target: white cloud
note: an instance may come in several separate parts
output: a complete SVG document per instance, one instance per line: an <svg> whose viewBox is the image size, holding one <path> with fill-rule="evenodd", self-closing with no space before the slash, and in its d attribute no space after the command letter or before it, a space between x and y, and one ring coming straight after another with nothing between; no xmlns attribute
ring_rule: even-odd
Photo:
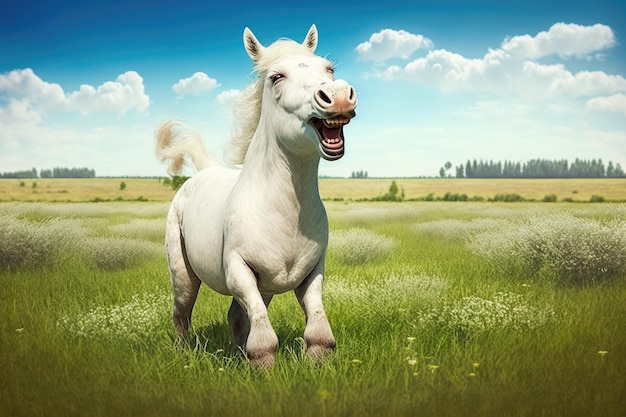
<svg viewBox="0 0 626 417"><path fill-rule="evenodd" d="M236 101L241 95L241 91L236 89L232 89L221 92L217 97L217 100L220 105L224 107L230 108Z"/></svg>
<svg viewBox="0 0 626 417"><path fill-rule="evenodd" d="M78 91L66 94L60 85L42 80L31 68L10 71L8 74L0 75L0 92L9 98L9 105L15 110L16 102L21 102L20 106L27 106L28 111L35 111L45 113L63 111L77 111L84 114L95 112L111 112L123 114L131 110L146 112L150 102L149 96L145 94L143 79L137 72L129 71L118 76L115 81L108 81L97 87L89 85L82 85ZM5 107L4 112L8 111Z"/></svg>
<svg viewBox="0 0 626 417"><path fill-rule="evenodd" d="M12 99L6 107L0 107L0 126L6 126L19 124L20 125L36 125L42 121L40 114L30 109L27 102Z"/></svg>
<svg viewBox="0 0 626 417"><path fill-rule="evenodd" d="M31 68L12 70L9 74L0 75L0 92L5 94L13 100L27 100L29 104L44 110L49 109L64 109L66 106L66 96L61 86L57 84L44 81L36 75Z"/></svg>
<svg viewBox="0 0 626 417"><path fill-rule="evenodd" d="M595 97L587 101L586 105L587 109L599 111L603 111L620 112L626 114L626 94L616 94L611 96L605 97Z"/></svg>
<svg viewBox="0 0 626 417"><path fill-rule="evenodd" d="M216 88L219 84L216 79L209 77L205 72L196 72L190 77L182 79L172 86L172 89L177 95L182 96L186 94L197 95L202 92L206 92Z"/></svg>
<svg viewBox="0 0 626 417"><path fill-rule="evenodd" d="M136 71L129 71L118 76L116 81L108 81L104 83L96 88L90 85L81 85L80 89L70 94L68 98L70 107L83 113L100 112L115 112L123 114L133 109L142 112L146 111L150 102L149 96L146 95L143 83L143 79Z"/></svg>
<svg viewBox="0 0 626 417"><path fill-rule="evenodd" d="M536 59L547 56L556 55L563 57L574 56L581 57L614 47L616 43L616 38L610 27L600 24L596 24L592 26L585 26L574 24L556 23L547 31L540 32L535 36L526 35L516 36L504 41L500 49L514 58L521 59Z"/></svg>
<svg viewBox="0 0 626 417"><path fill-rule="evenodd" d="M608 26L601 25L587 26L556 24L551 27L549 31L540 33L533 37L526 35L514 37L504 42L501 48L488 51L483 58L468 58L456 53L443 50L431 50L426 57L416 59L404 66L391 66L377 75L392 79L402 79L433 86L445 91L463 90L500 95L511 95L534 99L544 99L556 97L566 97L571 98L600 96L626 92L626 79L619 75L610 75L600 71L581 71L573 74L562 64L547 65L536 62L537 58L556 55L561 56L584 56L602 51L615 45L616 41L612 31Z"/></svg>
<svg viewBox="0 0 626 417"><path fill-rule="evenodd" d="M431 40L421 35L412 34L403 30L384 29L379 32L372 34L368 41L359 44L356 48L357 52L361 59L382 62L392 58L397 58L408 59L412 53L421 48L430 49L434 46Z"/></svg>

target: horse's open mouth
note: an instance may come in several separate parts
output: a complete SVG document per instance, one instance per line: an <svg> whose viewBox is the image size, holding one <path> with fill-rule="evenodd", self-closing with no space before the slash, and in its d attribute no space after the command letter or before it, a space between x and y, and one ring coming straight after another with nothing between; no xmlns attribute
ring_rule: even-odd
<svg viewBox="0 0 626 417"><path fill-rule="evenodd" d="M327 160L336 160L342 157L344 153L344 143L343 126L349 123L350 117L340 116L327 119L321 119L313 117L309 122L315 129L318 134L319 143L323 158Z"/></svg>

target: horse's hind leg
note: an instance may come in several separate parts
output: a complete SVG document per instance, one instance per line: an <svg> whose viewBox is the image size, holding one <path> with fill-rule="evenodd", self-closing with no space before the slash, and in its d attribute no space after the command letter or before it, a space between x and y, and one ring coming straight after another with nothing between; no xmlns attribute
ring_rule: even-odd
<svg viewBox="0 0 626 417"><path fill-rule="evenodd" d="M168 215L166 230L166 248L167 256L174 296L173 311L173 320L177 331L181 339L187 341L188 337L193 307L195 303L201 282L189 265L183 239L179 225L177 216L172 209Z"/></svg>

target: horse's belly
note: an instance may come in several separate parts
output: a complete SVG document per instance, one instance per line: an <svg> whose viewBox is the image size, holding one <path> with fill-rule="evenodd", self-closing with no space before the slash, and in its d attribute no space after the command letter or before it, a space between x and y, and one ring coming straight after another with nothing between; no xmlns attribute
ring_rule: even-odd
<svg viewBox="0 0 626 417"><path fill-rule="evenodd" d="M187 257L189 264L200 280L216 291L226 295L230 294L226 285L222 260L223 244L224 204L237 177L236 173L229 170L224 170L209 176L203 170L189 180L197 181L185 207L182 218L182 229Z"/></svg>
<svg viewBox="0 0 626 417"><path fill-rule="evenodd" d="M226 285L222 263L222 258L221 241L211 233L207 233L202 236L196 236L185 240L188 261L191 267L200 280L214 290L225 295L231 295Z"/></svg>

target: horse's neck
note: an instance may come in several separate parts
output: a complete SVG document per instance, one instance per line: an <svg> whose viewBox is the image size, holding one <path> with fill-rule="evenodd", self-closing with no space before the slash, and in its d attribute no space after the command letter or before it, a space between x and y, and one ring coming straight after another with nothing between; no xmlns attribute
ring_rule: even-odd
<svg viewBox="0 0 626 417"><path fill-rule="evenodd" d="M254 193L259 197L279 205L290 203L304 210L317 208L320 204L317 178L318 174L319 157L309 157L305 158L290 154L282 147L278 143L272 132L266 132L259 130L253 139L239 179L260 188L262 193Z"/></svg>

